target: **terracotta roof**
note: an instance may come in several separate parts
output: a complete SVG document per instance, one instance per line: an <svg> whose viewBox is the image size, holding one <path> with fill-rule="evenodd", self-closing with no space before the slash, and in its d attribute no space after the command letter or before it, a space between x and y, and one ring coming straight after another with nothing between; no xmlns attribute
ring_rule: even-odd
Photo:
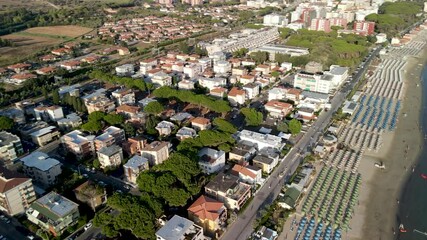
<svg viewBox="0 0 427 240"><path fill-rule="evenodd" d="M23 63L19 63L17 64L11 65L6 68L11 69L18 69L32 67L30 66L32 65Z"/></svg>
<svg viewBox="0 0 427 240"><path fill-rule="evenodd" d="M241 95L245 95L246 93L245 91L237 88L238 87L233 87L228 94L228 96L234 96Z"/></svg>
<svg viewBox="0 0 427 240"><path fill-rule="evenodd" d="M203 125L207 125L210 124L210 120L206 118L201 117L197 117L191 120L192 125L194 123Z"/></svg>
<svg viewBox="0 0 427 240"><path fill-rule="evenodd" d="M21 74L17 74L12 76L11 78L14 79L18 79L23 80L32 78L36 78L37 76L33 74L25 73Z"/></svg>
<svg viewBox="0 0 427 240"><path fill-rule="evenodd" d="M295 88L291 88L286 92L289 94L300 95L301 94L301 90Z"/></svg>
<svg viewBox="0 0 427 240"><path fill-rule="evenodd" d="M256 177L256 174L244 167L240 165L237 164L236 163L232 169L232 171L234 171L242 174L252 178L253 179L257 178Z"/></svg>
<svg viewBox="0 0 427 240"><path fill-rule="evenodd" d="M44 67L37 70L39 72L46 73L50 73L55 71L55 68L50 66L46 66L48 67Z"/></svg>
<svg viewBox="0 0 427 240"><path fill-rule="evenodd" d="M267 69L271 68L267 65L266 65L260 64L262 65L258 65L257 68L269 68Z"/></svg>
<svg viewBox="0 0 427 240"><path fill-rule="evenodd" d="M72 61L68 61L61 64L63 66L72 66L70 67L74 66L78 66L80 65L80 61L76 60L70 60Z"/></svg>
<svg viewBox="0 0 427 240"><path fill-rule="evenodd" d="M282 102L275 100L273 100L268 102L264 105L267 107L272 107L282 109L292 108L292 105L288 103Z"/></svg>
<svg viewBox="0 0 427 240"><path fill-rule="evenodd" d="M203 220L206 219L213 221L217 220L220 214L219 211L223 208L224 204L223 203L202 195L188 208L188 211L192 213L198 217L198 218Z"/></svg>
<svg viewBox="0 0 427 240"><path fill-rule="evenodd" d="M213 93L222 93L226 91L227 91L227 89L220 87L216 87L218 88L211 89L210 92Z"/></svg>
<svg viewBox="0 0 427 240"><path fill-rule="evenodd" d="M247 79L251 79L255 77L251 75L242 75L241 78Z"/></svg>
<svg viewBox="0 0 427 240"><path fill-rule="evenodd" d="M0 167L0 193L4 193L9 190L29 180L31 178L27 178L20 174L15 172L10 171L3 167Z"/></svg>
<svg viewBox="0 0 427 240"><path fill-rule="evenodd" d="M119 112L128 112L136 114L140 109L140 107L132 106L124 104L116 108L116 111Z"/></svg>

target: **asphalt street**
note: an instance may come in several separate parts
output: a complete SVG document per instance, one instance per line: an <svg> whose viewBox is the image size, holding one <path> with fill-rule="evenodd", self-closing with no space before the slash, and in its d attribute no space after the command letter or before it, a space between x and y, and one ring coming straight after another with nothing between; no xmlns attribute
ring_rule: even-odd
<svg viewBox="0 0 427 240"><path fill-rule="evenodd" d="M246 240L252 233L255 219L259 217L261 212L260 210L271 204L278 196L284 184L295 172L309 146L313 145L321 135L321 134L329 124L334 112L341 106L349 92L354 88L356 84L362 77L374 56L378 54L381 48L377 48L366 60L358 71L353 77L352 81L348 83L339 90L331 100L331 109L322 112L312 126L294 146L288 154L288 155L283 158L278 166L257 193L252 201L242 214L240 214L236 220L221 237L222 240Z"/></svg>

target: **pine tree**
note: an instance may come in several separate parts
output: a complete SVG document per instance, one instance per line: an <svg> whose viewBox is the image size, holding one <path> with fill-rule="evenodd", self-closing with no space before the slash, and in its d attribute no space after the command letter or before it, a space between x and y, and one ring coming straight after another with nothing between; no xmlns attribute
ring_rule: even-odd
<svg viewBox="0 0 427 240"><path fill-rule="evenodd" d="M60 96L58 91L54 91L52 94L52 99L53 103L57 105L58 104L60 103Z"/></svg>

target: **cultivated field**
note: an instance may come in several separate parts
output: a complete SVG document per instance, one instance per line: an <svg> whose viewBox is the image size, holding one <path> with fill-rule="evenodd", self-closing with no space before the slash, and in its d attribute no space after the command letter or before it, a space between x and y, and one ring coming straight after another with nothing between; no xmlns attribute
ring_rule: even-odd
<svg viewBox="0 0 427 240"><path fill-rule="evenodd" d="M57 26L37 27L31 28L24 31L22 32L26 33L38 35L52 36L67 37L74 38L80 36L89 32L93 30L91 28L83 27L72 25L66 25L64 26Z"/></svg>
<svg viewBox="0 0 427 240"><path fill-rule="evenodd" d="M15 33L3 36L1 38L10 40L16 45L13 47L6 47L0 48L0 66L14 63L32 56L40 51L59 44L65 41L69 41L76 37L91 31L93 29L76 26L52 26L50 27L38 27Z"/></svg>

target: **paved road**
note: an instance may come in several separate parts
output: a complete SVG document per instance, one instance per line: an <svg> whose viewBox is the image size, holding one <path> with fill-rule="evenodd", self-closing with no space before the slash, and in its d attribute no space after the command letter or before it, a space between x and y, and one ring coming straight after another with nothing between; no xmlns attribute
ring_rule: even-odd
<svg viewBox="0 0 427 240"><path fill-rule="evenodd" d="M280 163L271 176L261 188L247 208L236 220L223 235L220 239L225 240L246 240L251 234L253 230L253 224L255 219L260 216L260 210L272 203L277 197L280 192L283 185L295 172L302 159L302 156L307 152L307 148L313 145L321 135L321 134L330 123L333 113L341 106L349 92L353 88L363 75L373 57L378 54L381 48L377 48L367 59L358 72L353 78L353 81L350 82L339 91L335 95L331 100L331 109L328 111L323 111L313 125L295 145L284 159ZM279 173L284 173L282 177L280 177Z"/></svg>
<svg viewBox="0 0 427 240"><path fill-rule="evenodd" d="M9 217L10 223L8 224L6 223L2 220L0 220L0 234L8 240L13 240L17 239L21 240L27 239L27 236L31 234L36 238L34 239L40 239L34 235L36 234L32 234L24 227L14 218Z"/></svg>

